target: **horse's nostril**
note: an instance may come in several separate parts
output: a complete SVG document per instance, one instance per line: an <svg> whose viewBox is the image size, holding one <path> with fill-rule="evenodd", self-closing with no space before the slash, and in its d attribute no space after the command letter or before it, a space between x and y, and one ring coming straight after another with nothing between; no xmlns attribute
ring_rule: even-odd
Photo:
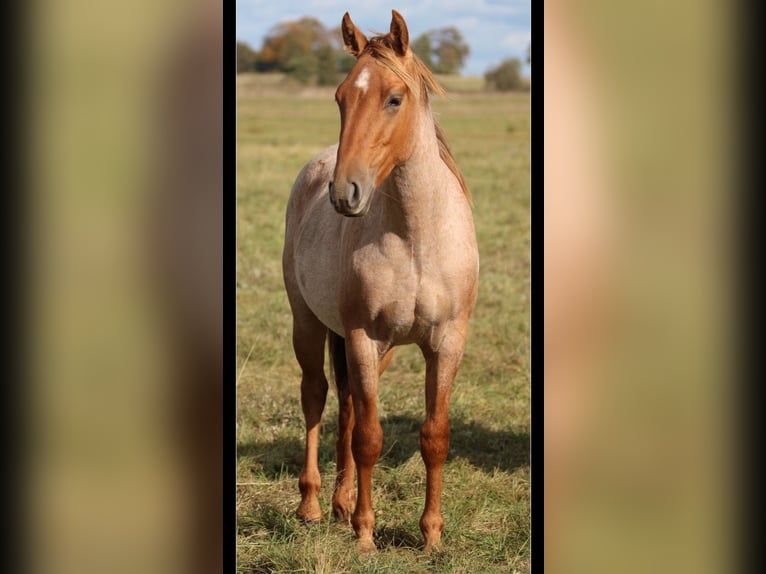
<svg viewBox="0 0 766 574"><path fill-rule="evenodd" d="M331 180L328 184L328 196L331 203L334 203L333 190L333 183Z"/></svg>
<svg viewBox="0 0 766 574"><path fill-rule="evenodd" d="M352 183L353 187L353 191L350 204L353 206L359 205L358 204L360 200L360 192L358 184L355 182Z"/></svg>

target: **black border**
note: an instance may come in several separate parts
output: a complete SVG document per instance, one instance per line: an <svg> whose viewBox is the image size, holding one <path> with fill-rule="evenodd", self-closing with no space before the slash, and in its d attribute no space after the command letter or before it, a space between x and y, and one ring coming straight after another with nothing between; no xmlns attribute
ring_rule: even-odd
<svg viewBox="0 0 766 574"><path fill-rule="evenodd" d="M543 514L544 509L543 492L543 434L544 430L543 407L544 374L543 351L543 249L544 242L543 209L544 186L543 175L543 93L543 10L531 10L531 35L530 70L532 54L534 52L535 72L531 85L530 102L531 117L530 152L531 183L530 188L531 238L530 257L530 380L531 414L530 447L531 532L530 547L530 572L543 572L543 535L544 531Z"/></svg>
<svg viewBox="0 0 766 574"><path fill-rule="evenodd" d="M764 421L763 408L766 393L763 366L765 317L763 299L766 289L763 278L763 213L764 184L761 172L764 164L763 127L764 83L762 76L762 50L757 39L762 35L762 4L751 1L736 5L738 12L734 21L735 29L731 35L738 43L729 52L737 61L730 64L734 70L735 109L727 112L727 119L733 120L736 129L735 150L736 163L734 167L738 194L732 194L739 203L733 213L732 227L734 232L732 246L736 251L739 282L734 323L738 346L734 359L739 371L735 374L742 379L737 406L738 427L737 444L732 445L738 462L737 491L731 495L738 521L738 544L735 552L739 559L738 570L744 572L764 572L762 531L764 500L762 480L764 464Z"/></svg>
<svg viewBox="0 0 766 574"><path fill-rule="evenodd" d="M223 562L224 572L234 572L236 568L236 530L237 526L236 505L236 216L236 110L236 2L224 2L223 60L223 76L224 101L223 118L224 140L223 208L224 218L223 289L224 299L222 303L224 327L223 396L223 474Z"/></svg>
<svg viewBox="0 0 766 574"><path fill-rule="evenodd" d="M21 48L28 35L28 13L23 2L3 2L2 22L5 26L2 36L2 53L0 75L3 81L3 158L2 215L4 219L0 228L3 260L2 301L6 306L3 324L6 330L2 348L2 367L0 389L0 425L3 431L2 458L2 558L0 562L0 572L26 572L25 553L28 536L25 510L26 440L27 403L25 393L27 359L30 345L26 319L29 309L25 286L28 269L26 264L28 253L27 228L27 188L25 158L29 148L28 111L25 107L28 82L25 65L27 57Z"/></svg>

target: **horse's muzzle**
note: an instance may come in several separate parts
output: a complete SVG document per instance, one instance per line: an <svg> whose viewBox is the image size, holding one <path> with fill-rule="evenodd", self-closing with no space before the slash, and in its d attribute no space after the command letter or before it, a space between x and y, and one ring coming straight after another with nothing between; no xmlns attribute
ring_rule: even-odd
<svg viewBox="0 0 766 574"><path fill-rule="evenodd" d="M356 182L346 182L341 186L336 186L333 181L329 181L329 198L335 210L340 214L349 217L355 217L365 215L367 205L363 205L360 187Z"/></svg>

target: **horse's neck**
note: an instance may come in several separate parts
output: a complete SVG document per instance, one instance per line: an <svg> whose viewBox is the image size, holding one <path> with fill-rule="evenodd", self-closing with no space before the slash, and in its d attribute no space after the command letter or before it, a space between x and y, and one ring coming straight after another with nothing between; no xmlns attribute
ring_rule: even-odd
<svg viewBox="0 0 766 574"><path fill-rule="evenodd" d="M453 183L454 177L442 160L439 153L439 146L433 121L428 109L416 127L416 136L419 142L410 158L403 164L395 168L385 183L383 191L384 200L387 204L385 211L390 223L401 226L413 234L439 216L439 210L448 208L449 201L445 201Z"/></svg>

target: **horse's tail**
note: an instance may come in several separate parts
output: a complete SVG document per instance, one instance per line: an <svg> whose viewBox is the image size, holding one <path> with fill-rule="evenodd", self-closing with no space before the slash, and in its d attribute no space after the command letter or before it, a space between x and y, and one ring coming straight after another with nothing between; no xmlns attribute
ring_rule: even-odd
<svg viewBox="0 0 766 574"><path fill-rule="evenodd" d="M330 364L331 370L336 386L340 383L341 387L347 385L348 378L347 375L347 369L345 339L329 329L327 339L330 358Z"/></svg>

